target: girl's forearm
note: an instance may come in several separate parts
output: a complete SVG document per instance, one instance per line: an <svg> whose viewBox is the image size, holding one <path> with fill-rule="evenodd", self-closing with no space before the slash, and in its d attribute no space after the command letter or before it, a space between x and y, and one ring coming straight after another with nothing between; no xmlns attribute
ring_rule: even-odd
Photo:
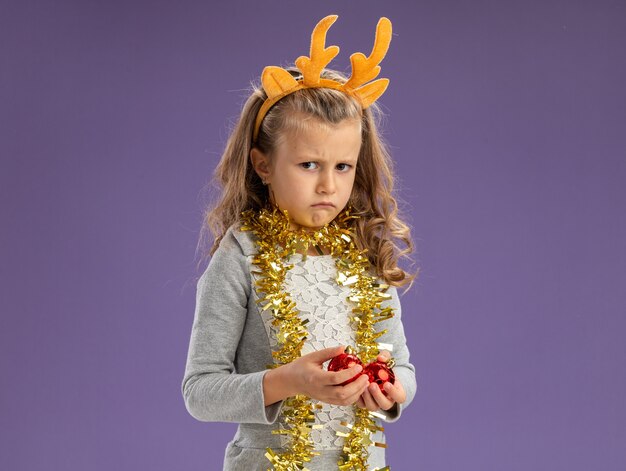
<svg viewBox="0 0 626 471"><path fill-rule="evenodd" d="M268 406L285 399L296 394L291 389L291 382L286 371L285 365L284 365L277 368L271 369L264 375L263 380L264 406Z"/></svg>

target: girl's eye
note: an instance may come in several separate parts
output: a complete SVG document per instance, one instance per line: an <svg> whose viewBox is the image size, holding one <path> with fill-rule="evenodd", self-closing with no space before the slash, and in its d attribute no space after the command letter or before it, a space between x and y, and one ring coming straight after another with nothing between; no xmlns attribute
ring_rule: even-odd
<svg viewBox="0 0 626 471"><path fill-rule="evenodd" d="M319 168L319 167L318 163L314 162L304 162L299 164L301 167L307 170L313 170ZM341 163L336 166L337 170L341 172L345 172L349 171L352 167L352 165L344 163Z"/></svg>

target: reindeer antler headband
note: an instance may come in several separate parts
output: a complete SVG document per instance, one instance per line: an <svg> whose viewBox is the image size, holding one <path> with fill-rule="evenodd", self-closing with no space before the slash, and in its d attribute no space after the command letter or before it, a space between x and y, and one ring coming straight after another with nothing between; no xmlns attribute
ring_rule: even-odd
<svg viewBox="0 0 626 471"><path fill-rule="evenodd" d="M296 80L290 73L281 67L271 66L265 67L262 73L262 84L267 96L257 115L253 135L253 143L257 140L260 127L265 115L274 104L284 97L298 90L306 88L330 88L342 91L358 99L364 109L377 100L385 91L389 83L389 79L383 78L371 81L377 77L380 72L379 64L385 56L391 40L392 28L390 20L385 17L381 17L377 25L373 49L368 58L361 52L354 53L350 56L352 71L351 77L344 84L333 80L321 78L321 72L339 52L339 47L334 45L325 48L326 33L339 16L329 15L318 22L312 33L310 52L310 57L302 56L295 60L296 67L302 72L302 78Z"/></svg>

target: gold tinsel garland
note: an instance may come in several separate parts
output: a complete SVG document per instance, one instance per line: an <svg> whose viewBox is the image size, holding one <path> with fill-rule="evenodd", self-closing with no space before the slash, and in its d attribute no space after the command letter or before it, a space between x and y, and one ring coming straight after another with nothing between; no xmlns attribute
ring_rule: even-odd
<svg viewBox="0 0 626 471"><path fill-rule="evenodd" d="M370 265L365 252L357 249L349 221L356 218L348 209L339 214L332 222L313 232L291 229L287 212L274 208L257 211L249 210L242 213L242 230L249 230L256 236L258 251L253 261L257 268L254 273L260 277L256 283L258 293L265 295L258 300L264 311L270 309L273 317L272 324L278 328L277 339L279 348L271 353L276 363L267 367L274 368L299 358L308 333L307 328L308 319L301 319L295 304L284 290L286 272L294 265L286 265L287 257L301 251L304 260L311 245L321 254L321 247L326 247L335 259L337 270L337 284L351 287L348 298L355 306L352 311L351 322L355 329L357 354L365 365L375 359L379 352L376 340L387 331L376 332L373 327L375 323L391 318L394 314L392 308L380 309L381 303L391 297L386 292L388 285L376 282L376 278L368 273ZM306 464L316 455L310 435L311 429L322 426L314 425L315 416L311 399L303 394L285 399L282 412L287 427L273 432L290 436L290 441L285 451L278 453L268 447L266 456L276 471L307 471ZM371 441L373 433L385 430L375 424L374 418L383 416L354 405L355 424L341 423L350 431L336 434L345 438L342 457L337 464L340 471L367 471L368 448L373 445L382 447L386 445ZM387 466L378 471L390 470Z"/></svg>

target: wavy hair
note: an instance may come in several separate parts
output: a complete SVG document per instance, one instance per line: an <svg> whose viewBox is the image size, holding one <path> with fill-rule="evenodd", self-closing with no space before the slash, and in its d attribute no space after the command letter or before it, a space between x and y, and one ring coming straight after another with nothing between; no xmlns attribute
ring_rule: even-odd
<svg viewBox="0 0 626 471"><path fill-rule="evenodd" d="M201 256L199 267L214 253L228 228L239 221L241 212L248 209L258 210L266 206L269 198L268 189L254 170L249 155L254 146L271 157L287 130L299 129L308 125L302 116L309 116L324 124L331 125L352 119L361 121L362 143L357 163L353 189L348 203L359 218L354 220L353 228L358 248L367 250L369 260L376 273L390 285L410 288L420 269L412 273L398 266L401 258L409 258L414 249L409 226L402 220L394 194L394 176L392 159L378 131L378 125L383 115L375 103L363 111L358 101L341 91L325 88L308 88L297 91L283 98L272 107L263 120L256 143L251 142L256 114L267 96L260 85L253 83L251 93L244 105L240 116L228 139L220 161L215 170L213 181L222 190L219 199L205 208L197 251ZM345 83L347 78L335 70L325 69L321 76ZM300 72L294 68L286 68L294 77L299 78Z"/></svg>

